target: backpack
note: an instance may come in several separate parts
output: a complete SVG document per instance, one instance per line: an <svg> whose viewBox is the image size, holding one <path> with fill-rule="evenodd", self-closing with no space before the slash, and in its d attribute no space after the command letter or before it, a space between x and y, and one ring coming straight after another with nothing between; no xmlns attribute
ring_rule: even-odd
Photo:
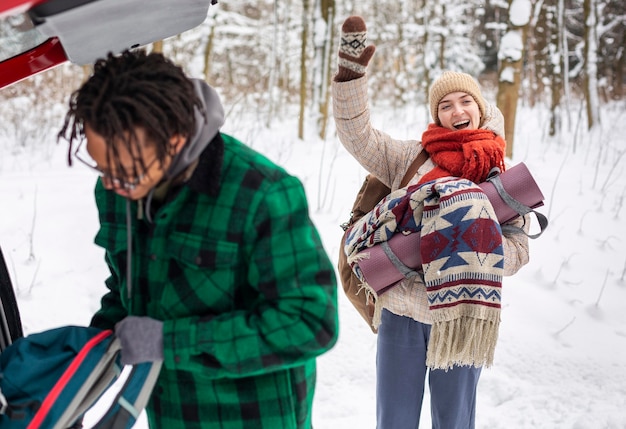
<svg viewBox="0 0 626 429"><path fill-rule="evenodd" d="M341 239L338 260L339 277L346 295L349 300L374 333L378 331L373 326L374 302L372 296L361 290L361 282L355 274L347 261L347 256L344 251L344 247L347 231L352 225L370 211L385 197L392 191L373 175L369 174L365 178L353 204L349 220L341 225L344 232ZM428 153L423 149L409 167L399 186L404 187L416 173L419 168L428 159Z"/></svg>
<svg viewBox="0 0 626 429"><path fill-rule="evenodd" d="M0 429L65 429L80 424L85 413L119 377L122 369L119 362L120 343L111 330L103 330L91 327L66 326L18 338L0 354ZM94 427L100 429L123 429L130 428L146 405L160 370L161 362L153 363L149 362L133 366L113 403Z"/></svg>

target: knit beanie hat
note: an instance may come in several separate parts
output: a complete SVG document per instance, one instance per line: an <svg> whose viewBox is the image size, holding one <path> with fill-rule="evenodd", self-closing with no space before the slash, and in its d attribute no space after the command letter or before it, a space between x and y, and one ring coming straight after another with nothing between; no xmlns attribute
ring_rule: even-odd
<svg viewBox="0 0 626 429"><path fill-rule="evenodd" d="M481 116L481 123L485 116L485 102L480 89L476 80L468 74L459 72L445 71L431 86L429 94L429 101L432 117L435 123L439 125L441 124L438 117L438 105L442 98L451 93L456 92L463 92L472 96L478 105Z"/></svg>

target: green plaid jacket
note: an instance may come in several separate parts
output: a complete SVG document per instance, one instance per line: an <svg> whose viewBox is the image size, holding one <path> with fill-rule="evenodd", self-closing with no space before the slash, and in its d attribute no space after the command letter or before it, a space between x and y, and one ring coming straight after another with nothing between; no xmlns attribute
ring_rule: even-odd
<svg viewBox="0 0 626 429"><path fill-rule="evenodd" d="M147 409L150 428L233 428L309 428L315 381L315 358L333 346L338 334L337 297L334 269L310 218L303 188L299 180L240 142L224 134L219 134L201 156L191 179L154 212L153 223L137 218L137 202L132 203L132 291L128 299L126 275L126 200L98 184L95 192L101 227L94 241L104 248L111 275L106 281L109 292L102 298L101 307L92 320L93 327L110 328L128 314L145 315L164 321L164 366Z"/></svg>

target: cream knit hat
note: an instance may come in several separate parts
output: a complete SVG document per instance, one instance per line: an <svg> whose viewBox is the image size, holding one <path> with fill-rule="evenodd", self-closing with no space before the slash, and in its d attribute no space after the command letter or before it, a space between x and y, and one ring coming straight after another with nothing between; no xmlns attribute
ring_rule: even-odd
<svg viewBox="0 0 626 429"><path fill-rule="evenodd" d="M481 116L481 124L485 116L485 102L480 89L476 80L468 74L459 72L445 71L431 86L429 94L429 102L432 117L436 124L440 125L438 114L438 107L439 103L444 96L453 92L464 92L472 96L478 105Z"/></svg>

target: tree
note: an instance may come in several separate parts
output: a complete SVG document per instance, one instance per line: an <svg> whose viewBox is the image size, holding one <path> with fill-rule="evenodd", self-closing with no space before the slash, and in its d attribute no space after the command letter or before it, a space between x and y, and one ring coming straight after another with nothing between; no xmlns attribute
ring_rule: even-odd
<svg viewBox="0 0 626 429"><path fill-rule="evenodd" d="M563 16L564 10L563 0L544 0L538 4L537 22L532 26L535 44L529 43L529 49L534 46L534 53L535 61L528 60L530 64L535 63L534 83L530 85L532 98L545 94L549 97L547 104L550 110L549 129L548 134L553 137L560 131L562 122L561 109L564 81L568 77L563 73L566 48L563 42L564 36Z"/></svg>
<svg viewBox="0 0 626 429"><path fill-rule="evenodd" d="M530 19L531 5L529 0L509 0L508 30L502 39L498 54L500 62L498 77L498 87L497 104L504 117L507 146L506 155L511 157L513 152L516 114L521 82L521 75L524 53L526 30Z"/></svg>
<svg viewBox="0 0 626 429"><path fill-rule="evenodd" d="M330 89L331 66L332 62L331 58L335 57L334 42L334 33L335 4L334 0L316 0L314 5L313 26L314 59L313 60L313 102L317 109L317 131L320 138L325 138L327 124L329 117Z"/></svg>
<svg viewBox="0 0 626 429"><path fill-rule="evenodd" d="M215 20L212 16L210 19L210 29L205 46L203 54L203 73L205 81L210 82L211 80L211 74L212 70L211 65L212 64L211 59L214 47L215 40L216 24Z"/></svg>
<svg viewBox="0 0 626 429"><path fill-rule="evenodd" d="M586 108L588 129L592 128L600 123L599 111L598 88L597 54L598 50L597 19L597 4L596 0L584 0L583 5L583 10L585 27L584 36L584 55L583 93L586 101Z"/></svg>
<svg viewBox="0 0 626 429"><path fill-rule="evenodd" d="M310 22L309 15L309 0L303 0L302 17L301 49L300 56L300 79L299 102L298 138L303 139L304 137L304 124L306 116L307 84L308 80L307 71L308 56L307 55L307 48L309 41L309 27L308 23Z"/></svg>
<svg viewBox="0 0 626 429"><path fill-rule="evenodd" d="M557 24L552 27L557 31L551 33L551 41L548 54L550 59L548 63L549 67L551 103L550 106L550 118L549 135L554 136L561 131L562 115L561 108L562 92L564 92L565 100L569 100L569 81L566 73L562 72L567 69L567 39L565 35L564 18L564 0L558 0L553 15L553 20Z"/></svg>
<svg viewBox="0 0 626 429"><path fill-rule="evenodd" d="M324 137L329 124L330 96L329 85L335 70L339 27L346 17L354 14L363 15L368 26L368 40L378 47L368 69L368 86L372 103L387 102L399 107L406 104L418 105L428 122L427 96L430 83L445 69L464 71L478 78L485 90L489 91L491 82L498 85L497 103L504 114L509 157L514 147L516 108L521 101L532 103L543 101L550 106L550 135L558 135L562 123L572 124L573 109L588 107L588 124L597 120L591 115L604 102L623 99L626 79L626 2L615 0L466 0L460 3L447 0L419 0L404 2L389 0L355 0L253 1L244 0L236 2L220 2L218 7L211 7L205 23L187 32L163 41L162 52L184 67L190 75L203 77L218 89L231 118L243 118L245 113L258 116L263 124L290 112L286 107L297 106L299 138L304 138L305 124L311 123L318 135ZM49 103L67 95L83 77L83 70L76 66L59 75L49 70L38 82L56 87L56 96ZM8 42L0 44L2 49L11 49Z"/></svg>
<svg viewBox="0 0 626 429"><path fill-rule="evenodd" d="M159 53L163 53L163 40L159 40L152 43L152 51L155 52Z"/></svg>

